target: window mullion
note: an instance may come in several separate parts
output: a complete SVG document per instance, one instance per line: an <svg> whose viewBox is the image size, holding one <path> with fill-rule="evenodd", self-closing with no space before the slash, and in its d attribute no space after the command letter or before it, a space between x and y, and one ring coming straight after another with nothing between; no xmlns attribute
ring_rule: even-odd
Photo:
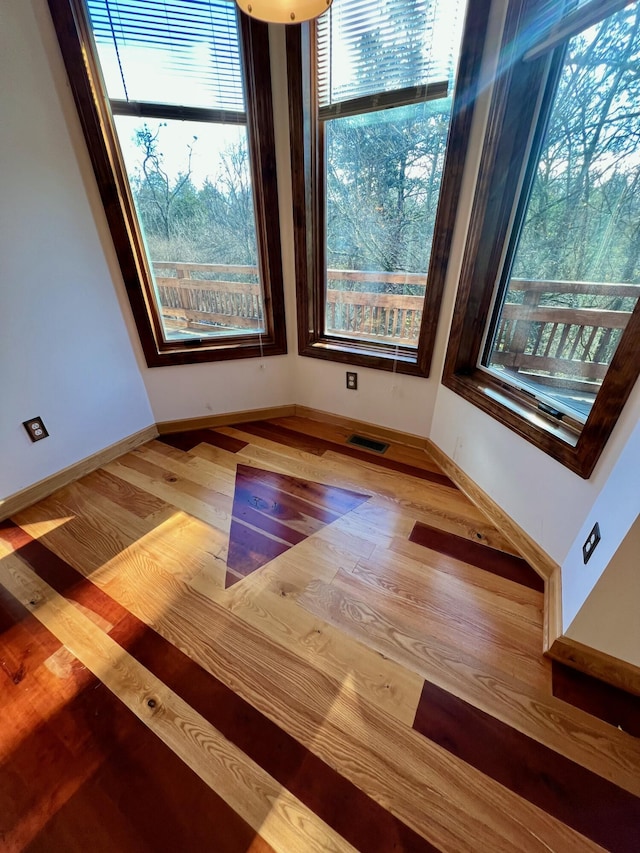
<svg viewBox="0 0 640 853"><path fill-rule="evenodd" d="M169 119L185 121L196 121L223 124L238 124L245 125L247 121L246 112L196 107L141 101L128 101L121 99L111 98L110 102L112 114L146 118Z"/></svg>

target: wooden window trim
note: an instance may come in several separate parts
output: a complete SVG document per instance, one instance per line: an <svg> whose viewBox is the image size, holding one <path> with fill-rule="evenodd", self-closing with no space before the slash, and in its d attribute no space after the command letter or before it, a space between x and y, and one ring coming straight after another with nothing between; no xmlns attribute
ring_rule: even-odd
<svg viewBox="0 0 640 853"><path fill-rule="evenodd" d="M287 353L279 219L274 213L278 208L268 26L240 13L241 45L244 65L247 117L260 275L263 291L265 331L261 336L225 336L220 339L195 339L191 341L165 341L159 316L154 304L152 279L109 108L101 93L104 89L93 47L93 39L81 0L47 0L85 138L146 361L149 367L278 355Z"/></svg>
<svg viewBox="0 0 640 853"><path fill-rule="evenodd" d="M561 49L552 59L548 73L545 58L525 63L509 62L501 68L494 85L485 139L442 380L443 384L585 479L589 478L640 373L637 349L640 342L640 301L636 306L585 424L579 433L541 411L529 397L505 386L496 376L478 367L487 322L491 314L494 288L500 272L503 250L509 238L510 220L516 203L521 170L536 117L536 102L546 87L540 112L544 115L554 93L554 85L562 59ZM508 10L500 55L506 54L509 46L517 43L518 34L527 31L527 23L535 13L539 0L512 0ZM536 165L531 156L525 183ZM542 122L538 122L537 136L543 133Z"/></svg>
<svg viewBox="0 0 640 853"><path fill-rule="evenodd" d="M490 4L489 0L468 3L439 202L436 217L423 314L417 349L387 344L347 341L343 338L324 334L324 305L325 251L323 190L324 172L322 160L324 146L315 117L316 92L312 58L313 25L292 25L287 27L286 36L294 225L294 240L297 293L298 349L300 355L424 377L429 375L464 166L477 92L480 65L488 21Z"/></svg>

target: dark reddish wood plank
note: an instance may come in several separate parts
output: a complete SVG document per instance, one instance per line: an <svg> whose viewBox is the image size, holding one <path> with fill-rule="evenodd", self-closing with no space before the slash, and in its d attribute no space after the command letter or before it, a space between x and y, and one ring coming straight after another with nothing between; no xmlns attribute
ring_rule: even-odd
<svg viewBox="0 0 640 853"><path fill-rule="evenodd" d="M381 467L451 488L458 489L454 482L444 474L424 469L396 460L391 459L373 451L362 450L349 445L309 436L288 428L273 424L267 421L262 421L236 425L240 430L266 438L272 441L306 451L320 456L330 450L352 458L376 464Z"/></svg>
<svg viewBox="0 0 640 853"><path fill-rule="evenodd" d="M233 519L230 528L227 567L233 571L227 574L225 580L225 589L231 586L238 581L238 575L247 576L263 566L276 557L290 549L290 544L273 539Z"/></svg>
<svg viewBox="0 0 640 853"><path fill-rule="evenodd" d="M235 426L243 432L259 436L286 446L301 450L316 456L322 456L328 448L328 442L318 438L274 425L265 420L238 424Z"/></svg>
<svg viewBox="0 0 640 853"><path fill-rule="evenodd" d="M556 661L552 661L552 687L553 695L611 724L636 737L640 737L640 697L608 684Z"/></svg>
<svg viewBox="0 0 640 853"><path fill-rule="evenodd" d="M225 581L227 588L273 559L321 528L324 523L333 521L367 500L370 496L341 488L306 481L287 475L264 471L250 466L237 466L227 562L228 570ZM299 530L301 523L305 529Z"/></svg>
<svg viewBox="0 0 640 853"><path fill-rule="evenodd" d="M222 434L210 429L198 429L184 432L170 433L159 435L158 440L173 447L187 452L199 444L206 443L234 453L238 452L247 446L247 442Z"/></svg>
<svg viewBox="0 0 640 853"><path fill-rule="evenodd" d="M237 466L262 484L281 491L340 516L354 509L370 498L369 494L301 479L291 476L254 468L248 466Z"/></svg>
<svg viewBox="0 0 640 853"><path fill-rule="evenodd" d="M268 511L273 515L283 520L304 520L309 518L318 521L318 530L325 524L331 523L339 518L341 513L300 498L290 492L283 492L278 485L271 486L266 478L262 477L263 472L252 469L248 469L244 466L238 466L239 470L236 474L236 490L234 494L234 500L259 508L264 512Z"/></svg>
<svg viewBox="0 0 640 853"><path fill-rule="evenodd" d="M544 592L544 581L529 565L524 559L498 550L457 535L416 521L409 537L410 541L480 568L540 592Z"/></svg>
<svg viewBox="0 0 640 853"><path fill-rule="evenodd" d="M94 774L52 817L44 829L27 849L47 853L54 850L128 851L214 851L222 853L268 853L273 849L209 787L101 684L91 706L85 709L87 725L91 722L91 713L110 723L99 737L111 748L109 759L101 763ZM124 744L116 749L120 728L127 723L127 717L133 721L132 730ZM69 839L76 840L77 848L68 846Z"/></svg>
<svg viewBox="0 0 640 853"><path fill-rule="evenodd" d="M56 559L45 546L14 526L0 528L0 537L11 542L31 568L61 594L83 602L85 606L113 624L110 636L244 752L357 849L369 853L415 853L437 853L437 849L320 759L226 686L68 565ZM201 814L190 807L185 813L191 816ZM190 849L219 849L195 846ZM184 844L172 849L186 849Z"/></svg>
<svg viewBox="0 0 640 853"><path fill-rule="evenodd" d="M9 647L28 664L19 679L0 677L3 724L0 730L3 764L0 776L0 837L3 849L42 851L63 850L93 851L214 850L226 853L270 853L271 847L76 659L67 654L73 665L54 672L43 666L44 658L31 655L35 638L47 653L61 652L61 643L22 604L0 585L3 658Z"/></svg>
<svg viewBox="0 0 640 853"><path fill-rule="evenodd" d="M291 545L297 544L307 539L307 534L274 518L267 512L263 512L259 501L254 509L250 504L234 506L233 515L234 520L248 524L273 536L286 541ZM233 536L229 537L233 542ZM322 527L319 523L318 528Z"/></svg>
<svg viewBox="0 0 640 853"><path fill-rule="evenodd" d="M430 683L425 682L414 721L414 729L487 775L607 849L619 853L637 853L640 836L640 799L480 710Z"/></svg>

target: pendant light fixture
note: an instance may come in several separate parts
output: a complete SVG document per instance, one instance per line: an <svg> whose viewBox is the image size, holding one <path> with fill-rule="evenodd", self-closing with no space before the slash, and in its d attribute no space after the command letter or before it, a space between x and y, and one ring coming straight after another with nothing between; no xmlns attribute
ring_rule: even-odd
<svg viewBox="0 0 640 853"><path fill-rule="evenodd" d="M256 19L270 23L290 24L304 22L318 17L330 7L332 0L236 0L238 6L243 12Z"/></svg>

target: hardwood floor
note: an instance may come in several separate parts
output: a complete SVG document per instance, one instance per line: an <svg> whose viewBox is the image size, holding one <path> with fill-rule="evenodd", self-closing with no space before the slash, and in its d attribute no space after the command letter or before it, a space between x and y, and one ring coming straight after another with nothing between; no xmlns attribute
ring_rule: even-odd
<svg viewBox="0 0 640 853"><path fill-rule="evenodd" d="M634 701L551 665L542 655L542 593L539 578L424 451L392 444L383 455L350 446L344 429L297 417L161 436L0 524L0 762L0 849L10 851L205 851L239 853L330 851L639 851L640 843L640 714Z"/></svg>

